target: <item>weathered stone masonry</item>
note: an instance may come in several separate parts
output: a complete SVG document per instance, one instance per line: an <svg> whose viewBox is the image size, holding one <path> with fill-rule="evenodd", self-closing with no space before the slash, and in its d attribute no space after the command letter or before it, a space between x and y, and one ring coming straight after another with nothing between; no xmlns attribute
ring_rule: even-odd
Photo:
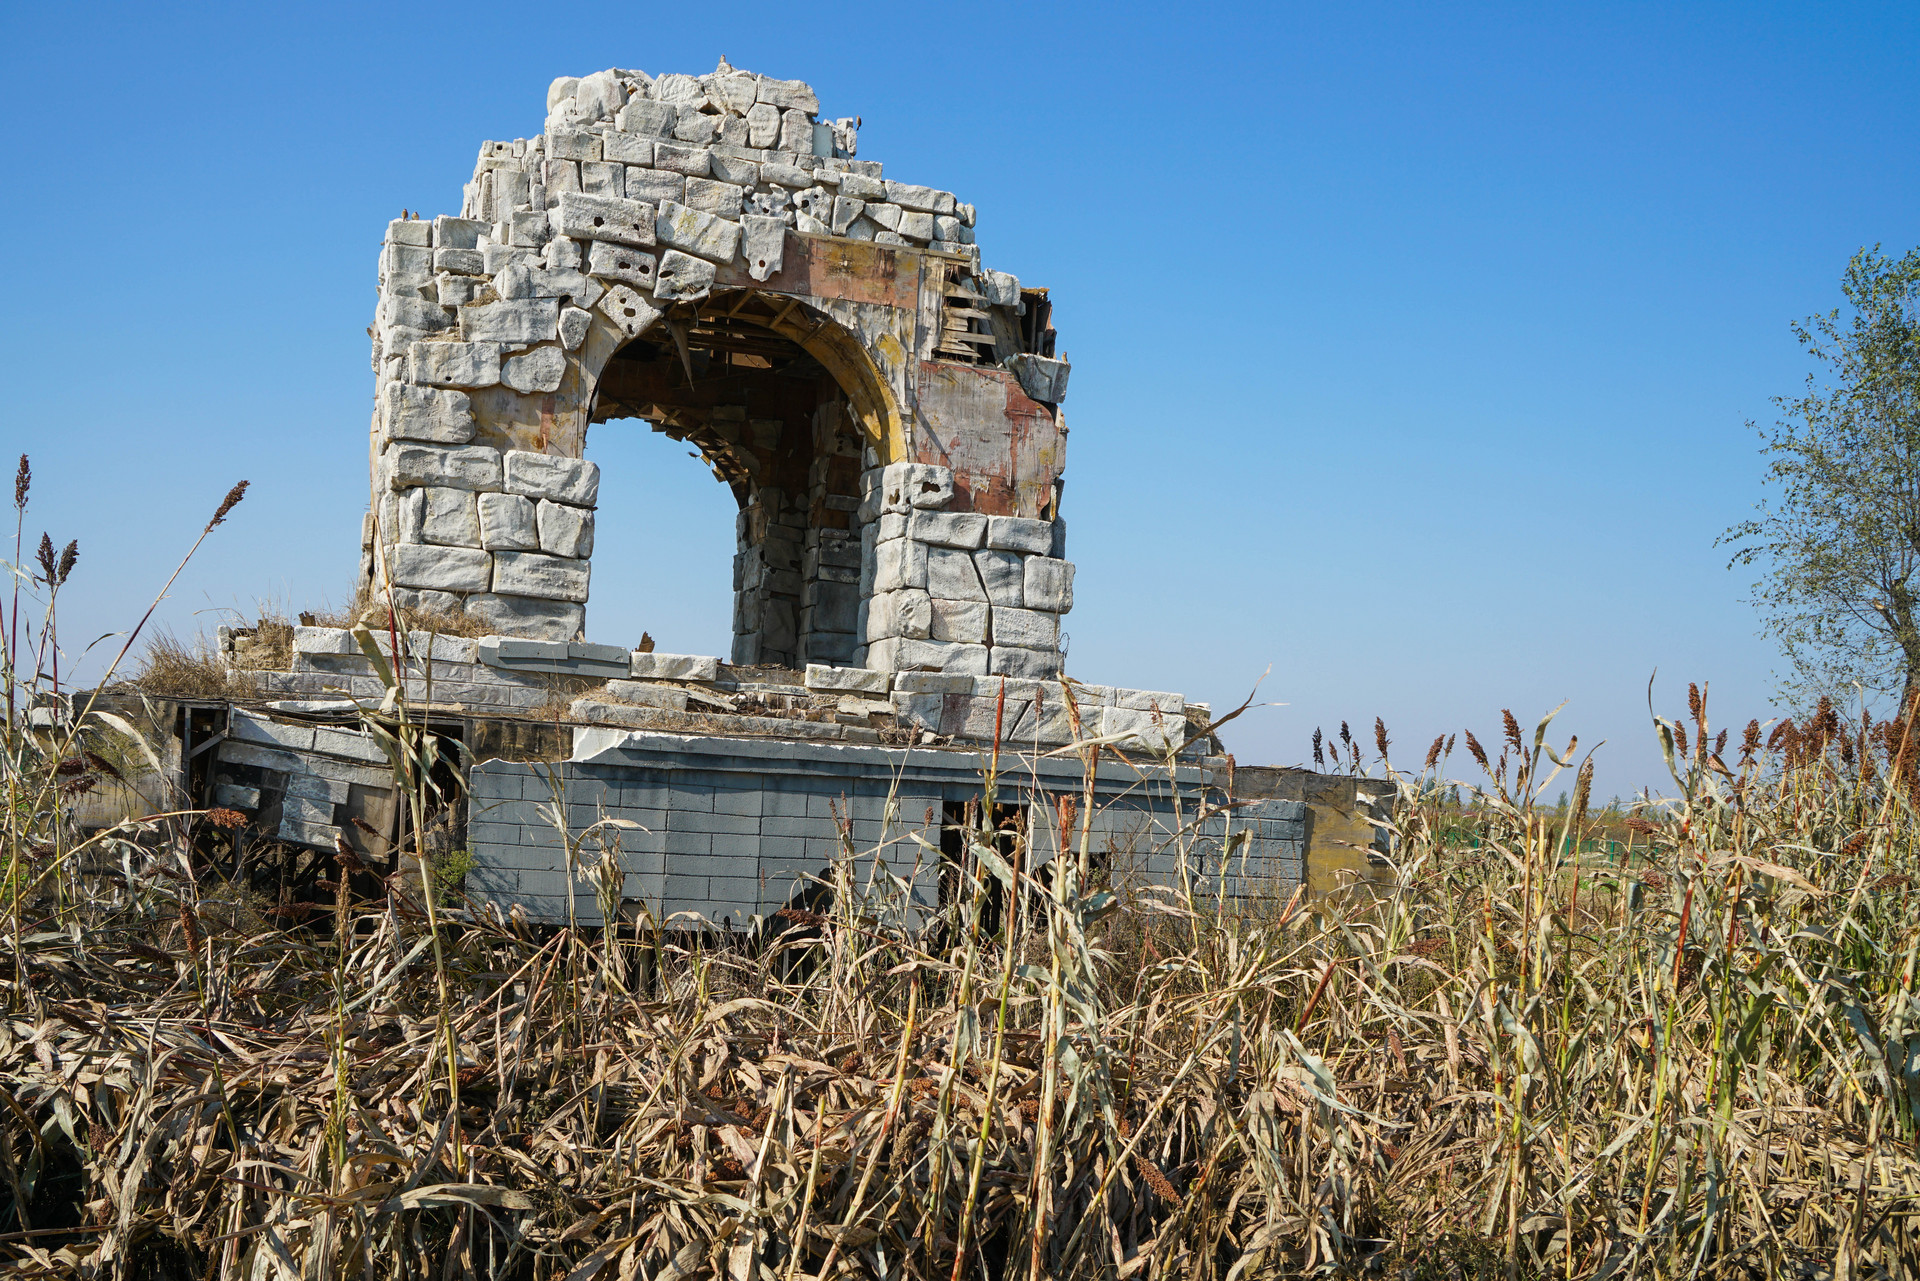
<svg viewBox="0 0 1920 1281"><path fill-rule="evenodd" d="M703 77L612 70L554 82L541 137L484 144L459 216L392 222L382 251L374 346L373 500L363 535L363 581L409 605L466 610L506 635L572 642L584 636L599 475L585 455L590 424L634 416L691 445L738 500L733 662L1045 678L1060 671L1060 620L1073 603L1060 503L1068 365L1055 357L1047 294L980 265L974 209L948 192L884 178L880 163L856 158L856 120L823 121L811 88L722 65Z"/></svg>

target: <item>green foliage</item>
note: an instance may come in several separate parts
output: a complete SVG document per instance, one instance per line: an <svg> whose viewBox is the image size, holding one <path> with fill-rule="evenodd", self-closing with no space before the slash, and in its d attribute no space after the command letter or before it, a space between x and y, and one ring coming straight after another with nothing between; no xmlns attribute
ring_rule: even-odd
<svg viewBox="0 0 1920 1281"><path fill-rule="evenodd" d="M459 849L445 852L433 857L432 864L437 887L444 893L458 892L476 862L470 850Z"/></svg>
<svg viewBox="0 0 1920 1281"><path fill-rule="evenodd" d="M1800 342L1822 367L1826 382L1810 373L1803 396L1774 399L1783 416L1772 428L1755 427L1765 442L1769 495L1757 505L1759 517L1730 527L1718 542L1736 547L1732 563L1762 567L1752 600L1792 665L1787 690L1795 702L1810 705L1821 695L1845 694L1856 684L1873 693L1912 696L1920 678L1920 430L1920 248L1893 260L1876 249L1855 253L1842 280L1848 315L1836 310L1792 327Z"/></svg>

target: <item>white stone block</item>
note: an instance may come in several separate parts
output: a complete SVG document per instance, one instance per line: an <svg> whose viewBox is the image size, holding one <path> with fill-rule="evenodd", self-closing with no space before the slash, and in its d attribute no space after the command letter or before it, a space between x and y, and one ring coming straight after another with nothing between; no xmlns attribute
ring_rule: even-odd
<svg viewBox="0 0 1920 1281"><path fill-rule="evenodd" d="M945 547L932 547L927 550L927 589L933 596L950 600L986 601L988 596L972 554L968 551ZM897 545L888 543L880 546L889 547Z"/></svg>
<svg viewBox="0 0 1920 1281"><path fill-rule="evenodd" d="M889 179L884 181L888 201L905 209L935 214L952 214L955 209L955 199L951 193L921 186L899 183Z"/></svg>
<svg viewBox="0 0 1920 1281"><path fill-rule="evenodd" d="M651 166L654 156L654 138L647 136L622 132L612 132L603 137L603 154L607 162L618 162L624 165ZM624 187L625 178L624 173L621 177L622 187L619 193L634 198Z"/></svg>
<svg viewBox="0 0 1920 1281"><path fill-rule="evenodd" d="M865 638L868 642L896 638L929 639L931 632L932 616L930 598L924 589L902 589L877 593L868 602Z"/></svg>
<svg viewBox="0 0 1920 1281"><path fill-rule="evenodd" d="M483 493L478 498L481 545L488 550L534 550L540 547L534 501L523 496L503 493Z"/></svg>
<svg viewBox="0 0 1920 1281"><path fill-rule="evenodd" d="M680 173L662 170L629 166L626 177L626 193L628 198L658 205L664 202L685 203L686 176Z"/></svg>
<svg viewBox="0 0 1920 1281"><path fill-rule="evenodd" d="M863 492L876 494L878 511L903 513L913 508L932 510L943 508L952 500L953 477L950 469L932 464L898 463L862 475Z"/></svg>
<svg viewBox="0 0 1920 1281"><path fill-rule="evenodd" d="M431 243L431 224L425 221L414 219L397 219L389 222L386 243L393 245L402 245L418 247L428 247Z"/></svg>
<svg viewBox="0 0 1920 1281"><path fill-rule="evenodd" d="M745 192L741 186L709 178L688 178L685 204L691 208L721 217L736 220L741 216Z"/></svg>
<svg viewBox="0 0 1920 1281"><path fill-rule="evenodd" d="M1070 612L1073 602L1074 565L1068 561L1042 556L1025 557L1024 572L1024 603L1026 607L1060 613Z"/></svg>
<svg viewBox="0 0 1920 1281"><path fill-rule="evenodd" d="M360 652L351 632L346 629L334 628L297 626L294 630L294 653L314 655L352 655Z"/></svg>
<svg viewBox="0 0 1920 1281"><path fill-rule="evenodd" d="M773 147L778 142L781 120L780 109L773 104L763 102L757 104L745 113L749 131L749 145L755 148L766 149Z"/></svg>
<svg viewBox="0 0 1920 1281"><path fill-rule="evenodd" d="M662 141L655 144L655 167L693 177L706 177L711 171L711 153L704 147L684 145Z"/></svg>
<svg viewBox="0 0 1920 1281"><path fill-rule="evenodd" d="M1182 694L1165 691L1125 690L1115 689L1112 704L1120 709L1142 711L1157 710L1166 715L1177 717L1184 717L1186 701Z"/></svg>
<svg viewBox="0 0 1920 1281"><path fill-rule="evenodd" d="M1018 307L1021 302L1021 292L1018 278L1008 273L986 270L978 273L978 277L991 304L1006 307Z"/></svg>
<svg viewBox="0 0 1920 1281"><path fill-rule="evenodd" d="M558 346L543 346L507 359L502 366L501 382L512 389L526 394L555 392L559 389L566 367L564 351Z"/></svg>
<svg viewBox="0 0 1920 1281"><path fill-rule="evenodd" d="M985 602L964 600L932 599L931 604L931 619L930 635L933 640L969 644L984 644L988 638L989 608Z"/></svg>
<svg viewBox="0 0 1920 1281"><path fill-rule="evenodd" d="M492 342L416 342L407 348L407 378L426 386L491 386L499 381L499 345Z"/></svg>
<svg viewBox="0 0 1920 1281"><path fill-rule="evenodd" d="M1184 745L1187 726L1182 714L1108 707L1100 711L1100 732L1102 736L1123 735L1118 745L1124 749L1141 750L1161 754L1177 749Z"/></svg>
<svg viewBox="0 0 1920 1281"><path fill-rule="evenodd" d="M385 386L383 423L387 439L417 440L456 445L467 444L476 433L469 397L460 391L434 389L405 383L389 382Z"/></svg>
<svg viewBox="0 0 1920 1281"><path fill-rule="evenodd" d="M1059 674L1063 666L1063 657L1055 650L1035 650L995 645L990 654L989 669L992 674L1038 680L1050 680Z"/></svg>
<svg viewBox="0 0 1920 1281"><path fill-rule="evenodd" d="M779 139L779 149L809 155L813 149L813 122L804 110L790 109L782 112Z"/></svg>
<svg viewBox="0 0 1920 1281"><path fill-rule="evenodd" d="M902 213L899 225L897 229L900 235L914 241L924 242L933 239L933 215L909 210Z"/></svg>
<svg viewBox="0 0 1920 1281"><path fill-rule="evenodd" d="M808 664L804 679L806 688L813 691L859 693L885 697L891 688L891 674L859 668Z"/></svg>
<svg viewBox="0 0 1920 1281"><path fill-rule="evenodd" d="M680 204L665 202L659 208L655 228L659 243L717 263L731 262L738 248L742 230L739 224Z"/></svg>
<svg viewBox="0 0 1920 1281"><path fill-rule="evenodd" d="M928 584L928 548L907 538L876 545L872 590L876 593L912 588L925 589Z"/></svg>
<svg viewBox="0 0 1920 1281"><path fill-rule="evenodd" d="M565 349L570 351L578 348L588 332L591 322L591 313L578 307L566 306L561 309L559 325L560 342Z"/></svg>
<svg viewBox="0 0 1920 1281"><path fill-rule="evenodd" d="M502 551L493 556L492 592L499 595L513 595L560 601L584 602L588 596L589 565L587 561L551 556L539 553Z"/></svg>
<svg viewBox="0 0 1920 1281"><path fill-rule="evenodd" d="M591 556L593 547L594 516L591 510L541 499L537 511L538 546L543 552L560 557L583 558Z"/></svg>
<svg viewBox="0 0 1920 1281"><path fill-rule="evenodd" d="M654 290L656 300L665 302L690 301L705 297L710 293L716 277L716 266L712 263L675 250L668 250L662 257Z"/></svg>
<svg viewBox="0 0 1920 1281"><path fill-rule="evenodd" d="M580 164L581 189L584 194L612 197L624 199L625 171L619 157L613 157L606 161L585 161Z"/></svg>
<svg viewBox="0 0 1920 1281"><path fill-rule="evenodd" d="M610 319L619 330L629 338L638 337L649 329L662 315L663 311L633 289L625 285L614 285L600 301L599 310Z"/></svg>
<svg viewBox="0 0 1920 1281"><path fill-rule="evenodd" d="M627 103L616 116L616 127L620 132L658 138L670 134L679 114L677 108L668 103L636 99Z"/></svg>
<svg viewBox="0 0 1920 1281"><path fill-rule="evenodd" d="M905 672L914 671L943 672L956 675L982 676L987 674L989 652L986 646L954 644L927 640L899 639L871 643L868 648L867 666L874 670Z"/></svg>
<svg viewBox="0 0 1920 1281"><path fill-rule="evenodd" d="M597 196L569 192L561 194L555 220L558 230L563 234L584 239L610 241L640 246L649 246L655 243L656 210L647 203L622 197Z"/></svg>
<svg viewBox="0 0 1920 1281"><path fill-rule="evenodd" d="M512 449L504 454L506 492L548 499L585 507L593 506L597 497L599 466L591 461Z"/></svg>
<svg viewBox="0 0 1920 1281"><path fill-rule="evenodd" d="M686 711L690 700L685 689L673 686L653 684L639 681L616 679L608 682L604 696L626 703L675 711Z"/></svg>
<svg viewBox="0 0 1920 1281"><path fill-rule="evenodd" d="M399 495L393 506L392 542L416 544L424 542L423 530L425 507L424 488L414 487Z"/></svg>
<svg viewBox="0 0 1920 1281"><path fill-rule="evenodd" d="M761 164L761 179L767 183L791 189L802 189L814 186L814 180L811 172L790 164L785 164L771 161Z"/></svg>
<svg viewBox="0 0 1920 1281"><path fill-rule="evenodd" d="M721 661L716 657L635 651L630 658L633 678L642 679L711 682L718 680Z"/></svg>
<svg viewBox="0 0 1920 1281"><path fill-rule="evenodd" d="M659 259L655 254L643 252L628 246L604 242L594 242L589 250L588 269L593 275L629 284L640 289L650 289L654 283Z"/></svg>
<svg viewBox="0 0 1920 1281"><path fill-rule="evenodd" d="M395 585L459 593L485 591L492 571L491 557L483 549L400 544L388 549L388 563Z"/></svg>
<svg viewBox="0 0 1920 1281"><path fill-rule="evenodd" d="M990 549L983 549L972 554L988 599L995 607L1023 607L1025 603L1023 558L1015 553Z"/></svg>
<svg viewBox="0 0 1920 1281"><path fill-rule="evenodd" d="M1058 648L1058 614L1023 608L995 607L992 613L993 637L996 645L1041 650Z"/></svg>
<svg viewBox="0 0 1920 1281"><path fill-rule="evenodd" d="M793 109L803 113L816 113L820 110L816 92L804 82L796 80L778 80L761 76L758 85L757 102L781 109Z"/></svg>
<svg viewBox="0 0 1920 1281"><path fill-rule="evenodd" d="M830 224L833 234L837 236L846 236L849 229L861 215L864 209L864 202L857 199L850 199L844 196L839 196L834 199Z"/></svg>
<svg viewBox="0 0 1920 1281"><path fill-rule="evenodd" d="M989 518L986 539L986 547L1042 556L1049 554L1053 544L1053 530L1051 522L1013 517L994 516Z"/></svg>
<svg viewBox="0 0 1920 1281"><path fill-rule="evenodd" d="M435 486L425 487L425 507L423 525L423 538L426 543L462 547L478 547L480 540L474 493L469 490Z"/></svg>
<svg viewBox="0 0 1920 1281"><path fill-rule="evenodd" d="M759 162L725 154L716 149L711 157L711 171L714 179L750 190L759 182Z"/></svg>
<svg viewBox="0 0 1920 1281"><path fill-rule="evenodd" d="M989 517L976 513L930 511L916 511L912 515L909 526L910 537L930 545L971 550L983 546Z"/></svg>
<svg viewBox="0 0 1920 1281"><path fill-rule="evenodd" d="M461 334L470 342L531 343L557 339L559 301L556 297L511 300L461 307Z"/></svg>
<svg viewBox="0 0 1920 1281"><path fill-rule="evenodd" d="M749 275L757 281L765 281L782 269L786 226L780 218L749 214L742 218L744 233L743 251Z"/></svg>
<svg viewBox="0 0 1920 1281"><path fill-rule="evenodd" d="M415 486L443 486L474 490L491 490L501 488L502 462L499 451L483 446L440 447L422 444L394 444L385 453L392 489L403 489Z"/></svg>
<svg viewBox="0 0 1920 1281"><path fill-rule="evenodd" d="M584 607L578 604L519 596L506 596L484 593L468 597L464 607L468 616L496 629L502 635L557 641L571 641L579 635L584 625Z"/></svg>

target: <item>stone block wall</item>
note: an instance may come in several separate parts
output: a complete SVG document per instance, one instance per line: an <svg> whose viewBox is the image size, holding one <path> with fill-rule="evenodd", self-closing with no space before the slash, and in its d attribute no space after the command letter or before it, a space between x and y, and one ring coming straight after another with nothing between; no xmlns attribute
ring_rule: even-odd
<svg viewBox="0 0 1920 1281"><path fill-rule="evenodd" d="M541 136L484 144L458 215L394 220L382 245L373 355L376 390L371 452L372 506L362 531L362 581L406 606L464 610L505 634L566 642L583 638L601 476L584 452L590 422L636 415L691 443L738 499L734 662L791 665L811 663L1040 676L1060 669L1059 618L1072 601L1058 506L1067 364L1055 358L1044 293L981 265L973 208L946 191L885 178L879 162L857 159L854 121L822 118L810 87L721 64L705 77L614 69L553 82ZM659 386L605 379L612 359L637 343L677 354L693 379L689 338L717 318L751 325L809 355L827 378L809 440L737 403L670 403Z"/></svg>

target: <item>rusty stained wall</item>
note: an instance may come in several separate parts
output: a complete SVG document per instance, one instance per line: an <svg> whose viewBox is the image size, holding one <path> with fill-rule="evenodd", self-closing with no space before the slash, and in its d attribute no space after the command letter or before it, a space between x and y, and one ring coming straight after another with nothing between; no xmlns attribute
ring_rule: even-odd
<svg viewBox="0 0 1920 1281"><path fill-rule="evenodd" d="M915 460L947 467L954 473L955 509L1032 519L1051 519L1055 483L1064 472L1066 429L1063 416L1026 396L1015 377L1004 368L925 361L919 367L913 448Z"/></svg>

